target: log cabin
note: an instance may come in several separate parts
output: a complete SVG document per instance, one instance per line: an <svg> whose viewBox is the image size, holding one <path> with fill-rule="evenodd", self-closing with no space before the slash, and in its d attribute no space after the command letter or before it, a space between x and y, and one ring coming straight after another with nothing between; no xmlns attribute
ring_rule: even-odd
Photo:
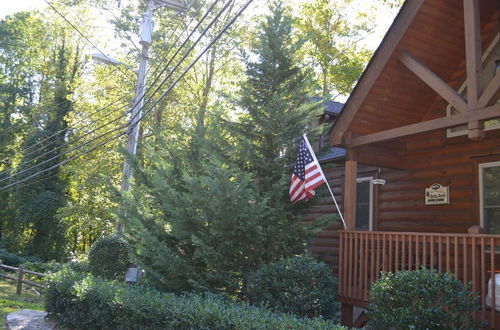
<svg viewBox="0 0 500 330"><path fill-rule="evenodd" d="M334 272L339 276L339 299L342 304L342 323L347 326L361 326L364 315L354 317L353 309L366 307L371 283L379 278L381 272L416 269L422 266L442 272L451 272L480 295L480 309L476 316L490 328L500 328L500 301L495 301L497 287L489 279L500 272L500 102L500 0L407 0L371 60L328 134L331 146L345 149L344 164L327 175L342 200L347 229L334 234L337 228L331 227L319 236L313 245L313 254L330 257L329 263L338 265Z"/></svg>

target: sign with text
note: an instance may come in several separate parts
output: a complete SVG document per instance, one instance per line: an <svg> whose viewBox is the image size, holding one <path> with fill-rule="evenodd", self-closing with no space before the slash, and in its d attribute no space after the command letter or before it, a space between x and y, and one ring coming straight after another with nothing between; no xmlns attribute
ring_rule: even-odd
<svg viewBox="0 0 500 330"><path fill-rule="evenodd" d="M434 205L449 204L449 187L447 186L443 186L439 184L435 183L436 184L432 184L429 188L425 188L425 205Z"/></svg>

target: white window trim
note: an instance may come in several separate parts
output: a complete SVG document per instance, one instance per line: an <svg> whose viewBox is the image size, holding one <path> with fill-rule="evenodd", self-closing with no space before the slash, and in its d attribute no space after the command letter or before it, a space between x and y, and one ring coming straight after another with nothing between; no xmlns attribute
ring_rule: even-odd
<svg viewBox="0 0 500 330"><path fill-rule="evenodd" d="M488 58L493 51L500 39L500 33L495 36L495 37L490 45L483 54L481 59L482 63L487 62ZM468 131L467 129L456 131L452 131L452 128L447 128L447 138L455 137L460 136L467 135ZM465 80L457 92L460 96L463 93L466 87L467 81ZM449 103L446 108L446 116L448 117L453 116L451 112L452 107ZM483 129L486 131L492 130L500 128L500 124L496 124Z"/></svg>
<svg viewBox="0 0 500 330"><path fill-rule="evenodd" d="M369 177L364 177L355 179L357 183L360 183L368 181L370 182L369 195L369 231L373 231L373 198L374 192L373 177L371 176Z"/></svg>
<svg viewBox="0 0 500 330"><path fill-rule="evenodd" d="M483 169L488 168L496 167L500 167L500 161L496 161L496 162L483 163L479 164L479 190L480 212L480 226L485 229L484 218L484 198L483 189L484 185L483 178Z"/></svg>

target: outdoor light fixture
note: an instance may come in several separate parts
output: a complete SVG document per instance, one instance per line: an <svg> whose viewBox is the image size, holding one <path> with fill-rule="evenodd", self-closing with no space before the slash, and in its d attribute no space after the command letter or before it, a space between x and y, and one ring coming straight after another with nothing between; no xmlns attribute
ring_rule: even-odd
<svg viewBox="0 0 500 330"><path fill-rule="evenodd" d="M385 185L386 181L387 180L381 179L373 179L372 182L374 185Z"/></svg>
<svg viewBox="0 0 500 330"><path fill-rule="evenodd" d="M96 53L92 54L92 59L96 62L102 64L114 65L118 65L122 64L122 62L114 58L107 56L102 55L104 54L99 53Z"/></svg>

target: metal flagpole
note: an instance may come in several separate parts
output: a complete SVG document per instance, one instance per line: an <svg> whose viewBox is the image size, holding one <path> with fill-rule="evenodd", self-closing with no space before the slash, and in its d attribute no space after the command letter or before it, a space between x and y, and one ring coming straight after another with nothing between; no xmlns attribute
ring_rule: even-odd
<svg viewBox="0 0 500 330"><path fill-rule="evenodd" d="M314 160L318 165L321 175L326 184L337 209L341 219L345 230L347 227L344 218L336 200L331 188L325 175L324 174L320 165L311 146L305 133L303 136L306 142L308 148L312 155Z"/></svg>

